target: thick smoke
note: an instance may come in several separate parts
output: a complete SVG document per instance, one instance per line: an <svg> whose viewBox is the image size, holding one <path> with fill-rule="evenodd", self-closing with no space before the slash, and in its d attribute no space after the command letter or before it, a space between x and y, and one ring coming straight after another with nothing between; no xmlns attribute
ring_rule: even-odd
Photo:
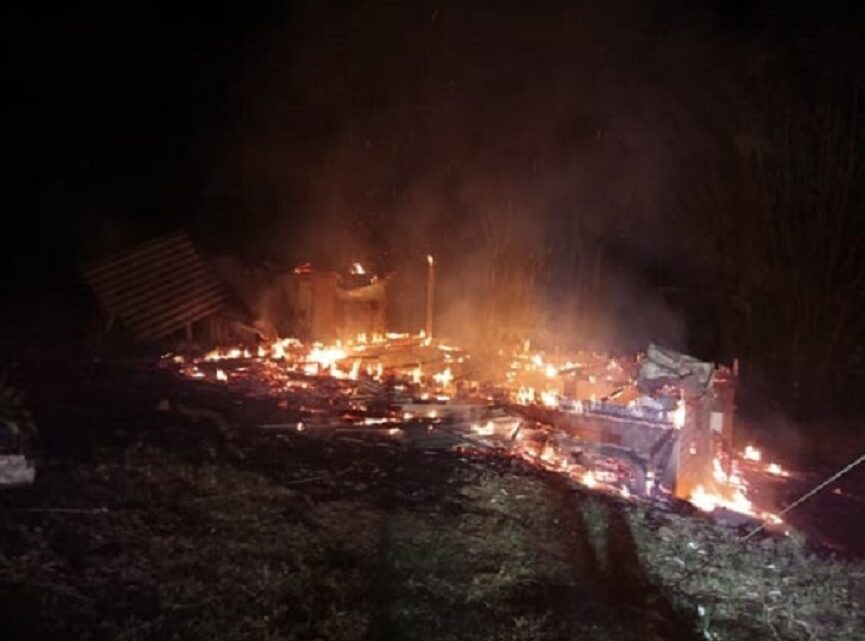
<svg viewBox="0 0 865 641"><path fill-rule="evenodd" d="M400 274L395 286L395 323L420 328L426 253L435 254L439 267L439 328L465 339L529 334L554 345L592 344L607 348L633 348L653 339L682 344L682 323L663 297L664 272L678 247L667 208L682 138L681 89L700 66L700 47L688 47L698 60L693 66L676 53L699 38L700 16L689 16L689 34L643 3L612 3L604 8L586 3L514 7L505 3L410 3L404 6L360 2L340 8L312 1L297 8L249 48L242 90L243 122L227 135L238 142L239 166L217 162L212 196L226 202L229 189L238 190L263 252L285 262L306 261L340 268L357 259Z"/></svg>

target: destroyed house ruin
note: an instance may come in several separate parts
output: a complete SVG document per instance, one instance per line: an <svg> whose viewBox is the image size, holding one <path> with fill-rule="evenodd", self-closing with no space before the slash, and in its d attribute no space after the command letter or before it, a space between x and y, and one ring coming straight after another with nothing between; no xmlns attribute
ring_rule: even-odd
<svg viewBox="0 0 865 641"><path fill-rule="evenodd" d="M325 346L339 340L338 347L328 350L327 363L316 365L307 354L288 355L283 344L274 363L290 377L297 366L300 374L338 378L350 412L368 412L368 402L395 415L386 419L399 426L403 413L415 414L426 405L431 417L449 416L470 426L477 416L491 413L497 405L511 414L554 428L545 447L557 450L555 456L586 469L606 470L610 478L633 494L645 495L664 490L685 499L699 491L718 492L715 481L731 447L735 401L735 372L656 345L636 358L612 358L604 354L579 353L572 362L543 363L541 354L514 356L506 378L494 373L489 380L478 380L477 370L467 367L468 355L427 335L389 337L387 323L389 278L369 274L357 263L347 275L303 265L292 270L272 266L249 268L231 258L203 259L182 231L145 244L87 270L85 275L112 323L120 321L138 340L152 342L180 332L190 335L194 326L229 327L229 335L255 338L256 350L240 350L241 359L270 359L267 344L284 335ZM221 369L221 380L238 379ZM423 373L421 364L434 373Z"/></svg>

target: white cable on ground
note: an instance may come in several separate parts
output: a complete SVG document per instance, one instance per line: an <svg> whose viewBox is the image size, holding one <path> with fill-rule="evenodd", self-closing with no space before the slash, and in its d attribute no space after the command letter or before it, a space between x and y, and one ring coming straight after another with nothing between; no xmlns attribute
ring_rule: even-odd
<svg viewBox="0 0 865 641"><path fill-rule="evenodd" d="M792 503L777 515L779 518L787 513L817 493L825 487L845 474L857 466L865 460L865 453L857 459L824 481L819 485ZM763 530L766 526L766 522L763 523L745 536L740 540L745 541Z"/></svg>

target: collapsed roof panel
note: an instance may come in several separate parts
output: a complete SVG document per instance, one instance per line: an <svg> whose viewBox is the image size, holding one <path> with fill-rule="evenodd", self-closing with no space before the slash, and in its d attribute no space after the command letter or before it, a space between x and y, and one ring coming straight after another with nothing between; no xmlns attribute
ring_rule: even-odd
<svg viewBox="0 0 865 641"><path fill-rule="evenodd" d="M84 276L100 303L111 319L119 318L135 337L144 341L151 341L165 337L197 321L219 312L225 305L224 293L211 268L200 256L185 232L180 231L145 243L85 271Z"/></svg>

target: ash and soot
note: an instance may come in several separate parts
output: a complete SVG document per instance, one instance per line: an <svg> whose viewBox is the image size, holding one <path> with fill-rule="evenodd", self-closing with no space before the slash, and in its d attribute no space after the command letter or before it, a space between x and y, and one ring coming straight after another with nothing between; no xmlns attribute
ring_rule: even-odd
<svg viewBox="0 0 865 641"><path fill-rule="evenodd" d="M830 1L806 9L763 2L458 2L423 0L407 3L268 1L232 7L156 7L97 2L85 8L20 10L8 19L14 50L12 132L22 197L6 224L0 308L0 631L9 639L551 640L859 640L865 635L865 21L857 8Z"/></svg>

